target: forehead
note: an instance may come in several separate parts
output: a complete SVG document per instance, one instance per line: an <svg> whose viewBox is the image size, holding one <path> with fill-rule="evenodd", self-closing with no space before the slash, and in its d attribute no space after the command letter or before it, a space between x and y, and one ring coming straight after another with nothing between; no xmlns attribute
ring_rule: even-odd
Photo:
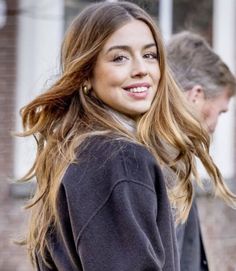
<svg viewBox="0 0 236 271"><path fill-rule="evenodd" d="M103 49L105 50L112 46L117 45L139 46L139 45L151 43L155 43L152 33L148 25L142 21L134 19L133 19L122 26L112 34L108 40L106 42Z"/></svg>
<svg viewBox="0 0 236 271"><path fill-rule="evenodd" d="M229 103L232 96L229 87L222 87L224 88L220 89L220 93L216 96L207 99L208 103L216 106L217 107L221 107L228 106L228 102Z"/></svg>
<svg viewBox="0 0 236 271"><path fill-rule="evenodd" d="M226 86L221 88L219 93L215 98L215 99L220 101L223 100L221 101L226 100L230 100L230 99L232 96L232 92L229 86Z"/></svg>

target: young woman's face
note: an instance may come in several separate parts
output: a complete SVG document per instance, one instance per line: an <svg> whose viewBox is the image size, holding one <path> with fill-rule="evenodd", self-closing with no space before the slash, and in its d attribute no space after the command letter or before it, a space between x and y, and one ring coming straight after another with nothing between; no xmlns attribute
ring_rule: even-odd
<svg viewBox="0 0 236 271"><path fill-rule="evenodd" d="M148 111L156 93L160 78L160 71L158 59L157 50L153 36L149 28L144 22L137 20L132 20L113 33L104 46L98 57L94 70L93 77L90 82L94 92L106 105L124 114L134 118Z"/></svg>

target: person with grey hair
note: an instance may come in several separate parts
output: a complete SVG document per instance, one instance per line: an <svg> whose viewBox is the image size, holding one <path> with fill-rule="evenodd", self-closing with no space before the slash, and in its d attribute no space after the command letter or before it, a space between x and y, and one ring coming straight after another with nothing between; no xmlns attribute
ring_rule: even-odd
<svg viewBox="0 0 236 271"><path fill-rule="evenodd" d="M167 51L169 64L174 74L175 78L185 93L188 100L194 105L205 128L211 133L214 133L219 115L227 111L230 98L236 94L236 84L234 76L228 67L216 53L211 48L204 38L194 33L183 31L183 32L173 35L167 45Z"/></svg>
<svg viewBox="0 0 236 271"><path fill-rule="evenodd" d="M212 49L203 37L197 34L187 31L183 31L172 36L167 45L167 56L169 64L175 78L184 92L187 99L200 119L203 126L211 135L215 130L218 119L221 114L227 112L230 100L235 95L236 89L236 82L234 76L228 67L216 53ZM181 260L181 271L198 271L209 270L204 246L202 237L196 200L194 199L186 224L182 224L177 227L177 235Z"/></svg>

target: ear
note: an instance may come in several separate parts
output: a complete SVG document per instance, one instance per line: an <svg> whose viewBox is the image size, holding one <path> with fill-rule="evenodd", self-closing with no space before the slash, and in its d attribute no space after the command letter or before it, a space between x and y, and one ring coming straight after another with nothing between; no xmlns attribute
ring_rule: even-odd
<svg viewBox="0 0 236 271"><path fill-rule="evenodd" d="M203 101L204 99L205 101L205 96L203 88L201 85L194 85L192 88L192 89L185 91L185 94L188 101L194 104L196 104Z"/></svg>

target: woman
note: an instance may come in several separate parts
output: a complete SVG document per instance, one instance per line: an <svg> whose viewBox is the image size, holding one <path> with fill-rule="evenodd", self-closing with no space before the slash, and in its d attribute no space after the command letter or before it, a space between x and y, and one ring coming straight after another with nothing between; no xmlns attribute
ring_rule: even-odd
<svg viewBox="0 0 236 271"><path fill-rule="evenodd" d="M168 71L161 37L151 18L136 5L126 2L104 3L90 5L74 20L67 33L63 42L61 59L62 73L58 81L46 92L35 99L21 110L25 136L34 135L38 145L37 156L33 167L24 178L29 179L36 175L37 183L37 191L28 207L32 210L30 225L26 242L30 255L38 270L167 270L172 271L179 270L179 264L173 219L170 206L176 209L176 220L185 220L191 206L192 196L192 187L190 176L198 177L193 161L195 156L199 157L214 182L216 189L222 197L234 204L235 199L226 188L217 169L208 154L209 138L189 112L184 103L181 94ZM178 181L173 183L167 189L161 171L163 167L169 168L178 174Z"/></svg>

